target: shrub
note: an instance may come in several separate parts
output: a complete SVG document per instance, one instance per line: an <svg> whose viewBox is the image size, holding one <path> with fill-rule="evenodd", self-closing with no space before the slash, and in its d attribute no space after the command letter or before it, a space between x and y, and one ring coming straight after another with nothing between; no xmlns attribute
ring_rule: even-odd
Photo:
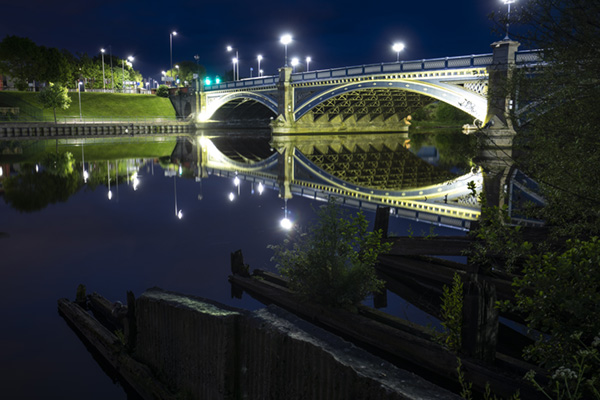
<svg viewBox="0 0 600 400"><path fill-rule="evenodd" d="M165 85L160 85L157 89L156 94L157 96L162 97L168 97L169 95L169 91L167 86Z"/></svg>
<svg viewBox="0 0 600 400"><path fill-rule="evenodd" d="M381 243L381 232L367 232L368 223L361 211L354 217L343 211L331 201L319 210L317 223L309 227L308 233L302 235L292 244L288 239L282 245L268 246L274 250L273 257L281 274L289 279L291 289L305 299L329 306L342 307L357 305L370 293L380 291L385 283L378 279L374 268L378 255L389 250L391 245Z"/></svg>

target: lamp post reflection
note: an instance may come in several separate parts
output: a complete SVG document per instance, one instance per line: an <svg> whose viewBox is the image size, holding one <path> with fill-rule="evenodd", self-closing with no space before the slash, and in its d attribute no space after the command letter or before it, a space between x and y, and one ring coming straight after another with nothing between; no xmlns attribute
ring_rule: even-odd
<svg viewBox="0 0 600 400"><path fill-rule="evenodd" d="M285 199L284 202L285 202L284 209L284 217L280 222L280 226L285 230L289 230L291 229L293 225L292 221L288 218L287 203L287 199Z"/></svg>
<svg viewBox="0 0 600 400"><path fill-rule="evenodd" d="M82 173L84 181L84 183L87 183L87 178L88 180L89 175L85 168L84 149L84 142L82 139Z"/></svg>
<svg viewBox="0 0 600 400"><path fill-rule="evenodd" d="M177 199L176 180L177 176L176 174L173 176L174 180L174 192L175 210L175 215L178 219L182 219L183 213L182 215L182 210L178 209Z"/></svg>
<svg viewBox="0 0 600 400"><path fill-rule="evenodd" d="M110 186L110 165L108 161L107 162L107 173L108 191L108 199L111 200L112 198L112 192Z"/></svg>

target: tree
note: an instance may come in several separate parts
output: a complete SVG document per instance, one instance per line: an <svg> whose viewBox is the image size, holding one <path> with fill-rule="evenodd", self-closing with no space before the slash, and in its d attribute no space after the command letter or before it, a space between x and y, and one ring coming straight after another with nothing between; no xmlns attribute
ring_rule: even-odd
<svg viewBox="0 0 600 400"><path fill-rule="evenodd" d="M171 76L175 77L178 76L181 84L187 82L187 86L190 86L194 80L193 75L198 73L198 79L201 80L206 75L206 71L204 66L196 64L195 62L189 61L182 61L176 65L180 68L175 68L172 70L167 71L167 76Z"/></svg>
<svg viewBox="0 0 600 400"><path fill-rule="evenodd" d="M374 266L380 253L389 251L390 245L381 243L381 232L367 232L368 222L360 211L355 218L342 211L332 200L318 211L318 220L316 224L309 227L307 234L300 235L292 244L288 240L282 245L270 246L274 251L274 259L280 272L290 280L290 287L304 299L335 307L343 307L356 305L370 293L379 291L383 286L383 282L377 278Z"/></svg>
<svg viewBox="0 0 600 400"><path fill-rule="evenodd" d="M27 38L23 38L15 36L6 36L0 43L0 73L7 75L14 79L19 90L25 90L28 86L28 82L36 78L37 68L39 67L38 56L38 47L34 42Z"/></svg>
<svg viewBox="0 0 600 400"><path fill-rule="evenodd" d="M600 124L600 109L597 105L600 89L600 2L584 0L528 0L518 10L516 23L526 25L526 35L516 38L531 48L543 48L543 68L525 71L515 75L514 87L518 89L519 110L514 110L513 121L518 124L515 146L518 166L540 183L543 194L548 203L539 216L552 226L556 234L563 237L589 237L600 233L600 200L597 195L600 182L600 154L598 150L598 128ZM517 114L525 107L525 113Z"/></svg>
<svg viewBox="0 0 600 400"><path fill-rule="evenodd" d="M57 123L56 112L56 108L65 109L69 108L72 101L68 94L67 88L50 83L47 87L39 93L38 98L44 109L49 108L53 109L55 123Z"/></svg>

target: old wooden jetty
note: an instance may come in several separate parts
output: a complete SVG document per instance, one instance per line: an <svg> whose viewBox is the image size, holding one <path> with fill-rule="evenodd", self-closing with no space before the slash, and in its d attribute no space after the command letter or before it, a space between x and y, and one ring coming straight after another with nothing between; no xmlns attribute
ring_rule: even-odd
<svg viewBox="0 0 600 400"><path fill-rule="evenodd" d="M174 293L155 288L147 291L136 299L128 292L127 306L111 302L97 294L86 295L80 289L76 301L61 299L58 303L60 313L79 334L145 399L291 399L403 399L460 399L460 397L361 349L331 333L274 305L252 312L232 308L206 299Z"/></svg>

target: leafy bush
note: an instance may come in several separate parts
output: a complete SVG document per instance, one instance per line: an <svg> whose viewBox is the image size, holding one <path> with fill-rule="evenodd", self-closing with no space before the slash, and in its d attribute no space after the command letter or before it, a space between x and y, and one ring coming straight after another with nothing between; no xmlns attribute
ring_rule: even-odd
<svg viewBox="0 0 600 400"><path fill-rule="evenodd" d="M367 232L368 223L361 211L354 217L343 211L331 200L328 205L318 210L318 222L308 228L308 233L302 235L292 244L288 239L282 245L268 246L275 251L273 257L281 274L289 279L291 289L307 300L334 307L344 307L358 304L370 293L380 291L385 283L378 279L374 267L378 256L382 253L389 251L391 244L381 244L381 232Z"/></svg>
<svg viewBox="0 0 600 400"><path fill-rule="evenodd" d="M169 96L169 91L167 86L165 85L161 85L157 88L156 95L160 97L165 97L165 98Z"/></svg>
<svg viewBox="0 0 600 400"><path fill-rule="evenodd" d="M459 274L455 273L453 279L452 287L443 286L443 291L441 309L441 324L444 328L444 332L438 335L438 340L444 345L456 353L460 352L462 340L463 304L464 297L463 292L463 284Z"/></svg>

